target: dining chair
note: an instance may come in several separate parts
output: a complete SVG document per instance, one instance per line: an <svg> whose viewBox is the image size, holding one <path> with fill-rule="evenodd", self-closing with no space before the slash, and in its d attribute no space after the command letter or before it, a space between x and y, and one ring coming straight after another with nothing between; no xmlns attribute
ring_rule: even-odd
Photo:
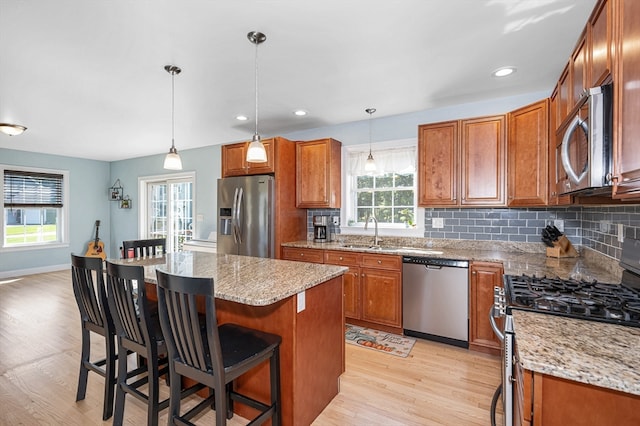
<svg viewBox="0 0 640 426"><path fill-rule="evenodd" d="M157 426L159 411L169 406L169 398L159 401L159 377L168 374L167 349L158 318L157 305L147 299L144 277L144 270L143 266L123 265L107 262L106 267L107 276L106 283L106 291L109 308L112 314L119 354L114 418L113 424L119 426L123 424L126 393L130 394L147 404L147 424ZM147 359L145 363L129 371L127 351L134 352L140 357ZM178 382L178 395L185 397L203 388L202 384L183 390ZM148 385L146 395L141 389L143 385Z"/></svg>
<svg viewBox="0 0 640 426"><path fill-rule="evenodd" d="M125 258L148 257L165 254L166 252L166 238L154 238L152 239L143 239L123 241L123 257Z"/></svg>
<svg viewBox="0 0 640 426"><path fill-rule="evenodd" d="M116 372L115 365L117 356L115 349L115 329L109 311L105 288L103 272L103 260L99 257L87 257L71 254L71 269L73 290L80 314L82 335L82 342L80 370L76 398L76 402L85 399L89 371L95 372L104 378L103 421L108 419L113 415L114 393L116 378ZM105 343L105 358L90 361L91 332L103 336Z"/></svg>
<svg viewBox="0 0 640 426"><path fill-rule="evenodd" d="M179 276L156 270L158 287L158 305L161 325L166 339L169 354L170 384L170 394L169 425L193 425L190 421L195 415L210 407L216 409L216 426L226 425L226 420L233 417L233 401L255 408L260 413L249 423L258 425L270 418L273 426L281 424L280 374L279 351L281 340L280 336L230 323L217 325L213 278L198 278ZM264 403L236 391L233 387L234 380L269 359L270 371L270 403ZM179 394L179 385L183 376L203 384L213 390L212 394L194 407L181 414ZM204 315L196 308L199 302L204 302Z"/></svg>

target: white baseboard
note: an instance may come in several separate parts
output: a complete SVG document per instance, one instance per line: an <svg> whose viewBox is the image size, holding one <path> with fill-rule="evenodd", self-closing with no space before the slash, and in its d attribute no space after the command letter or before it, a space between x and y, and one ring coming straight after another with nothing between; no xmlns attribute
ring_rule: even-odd
<svg viewBox="0 0 640 426"><path fill-rule="evenodd" d="M0 279L10 278L43 273L65 270L66 269L70 269L71 265L68 262L67 264L57 265L53 265L42 267L24 269L18 270L8 271L4 271L0 272Z"/></svg>

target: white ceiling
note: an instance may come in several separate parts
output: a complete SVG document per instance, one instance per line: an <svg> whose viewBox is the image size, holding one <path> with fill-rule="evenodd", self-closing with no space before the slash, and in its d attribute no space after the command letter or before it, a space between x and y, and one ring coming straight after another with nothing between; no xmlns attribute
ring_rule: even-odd
<svg viewBox="0 0 640 426"><path fill-rule="evenodd" d="M245 38L248 31L259 30L267 35L267 41L259 46L259 134L266 137L294 131L368 119L365 108L377 107L376 118L450 105L552 89L571 52L596 0L143 0L0 0L0 122L18 123L29 127L23 135L10 137L0 133L0 147L110 161L166 152L171 144L171 76L163 69L166 64L177 64L183 72L175 78L175 139L178 150L250 139L254 128L254 46ZM491 77L492 70L505 65L517 66L516 74L501 80ZM302 119L291 113L300 107L310 112ZM243 124L234 118L242 112L251 118Z"/></svg>

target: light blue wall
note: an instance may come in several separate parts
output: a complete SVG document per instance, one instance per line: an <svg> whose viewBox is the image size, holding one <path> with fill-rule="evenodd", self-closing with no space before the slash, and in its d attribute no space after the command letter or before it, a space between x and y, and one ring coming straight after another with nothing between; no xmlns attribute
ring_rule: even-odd
<svg viewBox="0 0 640 426"><path fill-rule="evenodd" d="M50 270L70 263L70 253L85 253L87 249L87 244L94 236L94 226L96 219L101 221L100 236L106 238L110 233L110 206L107 197L107 190L109 186L110 174L108 162L81 159L0 148L0 164L52 169L69 171L69 181L70 197L69 201L70 245L66 247L21 251L6 251L0 252L0 273L7 271L29 270L34 272Z"/></svg>
<svg viewBox="0 0 640 426"><path fill-rule="evenodd" d="M164 154L135 158L111 163L48 155L12 150L0 149L0 162L5 164L70 170L71 190L71 243L70 248L0 253L0 276L7 275L7 271L36 271L40 268L69 264L69 252L82 253L86 251L86 245L93 236L93 225L96 219L101 220L100 233L110 257L120 256L118 250L123 240L139 237L138 220L140 201L138 195L138 178L171 174L162 168ZM547 97L549 93L540 92L524 95L453 106L381 118L372 118L373 142L413 138L417 137L417 126L421 124L488 115L501 114ZM190 150L182 150L177 144L185 171L196 171L196 215L202 215L203 220L195 224L195 238L205 238L210 231L216 230L216 181L221 175L221 152L219 144ZM277 135L294 141L332 137L347 145L367 143L369 138L368 117L363 111L363 120L351 123ZM125 193L132 199L132 209L120 209L117 202L109 202L107 189L119 178ZM268 137L276 135L262 135Z"/></svg>
<svg viewBox="0 0 640 426"><path fill-rule="evenodd" d="M163 169L164 154L130 159L111 163L111 174L113 182L118 178L124 189L124 194L129 196L133 200L131 209L118 209L118 203L113 202L110 210L111 214L112 227L109 241L110 253L112 257L119 256L118 250L124 240L139 238L138 221L140 202L138 181L140 177L164 175L194 171L196 175L195 190L195 215L202 215L203 221L195 221L194 238L206 238L211 231L215 230L217 189L217 180L221 175L221 150L219 145L200 148L179 151L183 165L183 170L179 172L174 172Z"/></svg>

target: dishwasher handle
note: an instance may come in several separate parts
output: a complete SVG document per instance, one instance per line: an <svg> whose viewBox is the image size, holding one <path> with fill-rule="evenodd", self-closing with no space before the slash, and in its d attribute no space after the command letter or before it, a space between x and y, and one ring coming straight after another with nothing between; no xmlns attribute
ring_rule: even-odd
<svg viewBox="0 0 640 426"><path fill-rule="evenodd" d="M440 270L444 267L443 266L437 265L431 265L427 264L426 266L425 264L425 268L431 270Z"/></svg>

